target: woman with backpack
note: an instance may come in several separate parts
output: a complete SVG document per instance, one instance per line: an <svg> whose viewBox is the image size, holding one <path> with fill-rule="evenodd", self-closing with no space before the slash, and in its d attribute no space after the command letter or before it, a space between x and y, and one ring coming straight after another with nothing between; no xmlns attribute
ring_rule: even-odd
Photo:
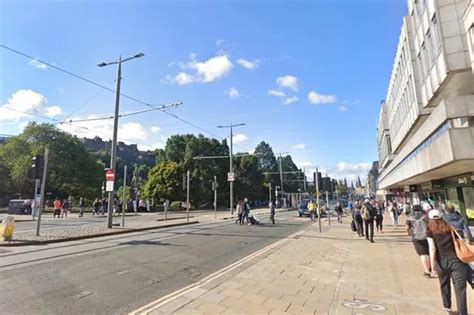
<svg viewBox="0 0 474 315"><path fill-rule="evenodd" d="M443 214L440 210L435 209L428 212L429 220L427 226L427 239L429 244L431 268L437 271L439 280L443 304L447 312L451 314L451 278L454 285L454 289L456 298L458 313L460 315L468 315L467 303L466 284L470 279L468 277L469 266L458 258L456 253L452 231L452 227L442 218Z"/></svg>
<svg viewBox="0 0 474 315"><path fill-rule="evenodd" d="M235 222L236 225L239 221L240 226L242 224L243 216L243 204L242 200L238 200L236 208L238 216L238 217Z"/></svg>
<svg viewBox="0 0 474 315"><path fill-rule="evenodd" d="M421 263L424 269L424 273L423 276L427 278L431 278L430 261L429 250L426 232L428 220L427 216L423 209L420 205L413 205L412 212L407 219L406 224L406 228L408 235L412 236L412 240L416 253L419 255Z"/></svg>

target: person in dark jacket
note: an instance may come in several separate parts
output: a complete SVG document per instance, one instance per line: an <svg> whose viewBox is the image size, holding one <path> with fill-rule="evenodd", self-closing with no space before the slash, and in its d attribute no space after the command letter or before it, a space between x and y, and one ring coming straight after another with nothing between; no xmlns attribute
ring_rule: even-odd
<svg viewBox="0 0 474 315"><path fill-rule="evenodd" d="M471 280L468 276L468 265L459 260L456 253L454 242L451 231L451 226L442 219L443 213L435 208L429 212L429 219L427 227L427 239L429 244L431 269L438 273L443 305L448 313L451 313L451 279L453 281L458 313L460 315L468 315L467 302L466 283Z"/></svg>
<svg viewBox="0 0 474 315"><path fill-rule="evenodd" d="M362 217L364 221L365 229L366 234L365 232L366 239L372 243L374 243L373 236L374 238L374 221L377 213L375 207L372 205L376 203L375 202L374 200L370 201L369 199L365 199L364 204L362 208ZM369 230L370 227L370 231Z"/></svg>
<svg viewBox="0 0 474 315"><path fill-rule="evenodd" d="M455 228L460 235L461 237L466 238L472 243L474 240L473 236L467 223L457 211L456 213L454 206L452 205L447 205L443 216L443 220L444 220L449 224Z"/></svg>

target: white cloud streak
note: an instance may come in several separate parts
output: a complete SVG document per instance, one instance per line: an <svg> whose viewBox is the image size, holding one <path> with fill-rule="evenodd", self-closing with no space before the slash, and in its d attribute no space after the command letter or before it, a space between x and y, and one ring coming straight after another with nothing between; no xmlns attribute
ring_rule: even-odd
<svg viewBox="0 0 474 315"><path fill-rule="evenodd" d="M239 98L240 96L240 91L233 87L229 89L230 90L225 91L225 95L226 94L231 98Z"/></svg>
<svg viewBox="0 0 474 315"><path fill-rule="evenodd" d="M298 80L295 76L289 75L285 75L287 76L278 77L276 80L277 85L281 88L286 88L290 89L295 92L298 90Z"/></svg>
<svg viewBox="0 0 474 315"><path fill-rule="evenodd" d="M312 104L327 104L336 103L337 101L337 97L334 95L324 95L320 94L315 91L310 91L308 94L308 101Z"/></svg>
<svg viewBox="0 0 474 315"><path fill-rule="evenodd" d="M34 117L25 113L28 113L51 117L59 115L63 112L59 106L47 106L48 102L45 96L31 90L18 90L10 96L6 103L0 106L0 121L7 121L12 120L17 121L26 118L31 118Z"/></svg>
<svg viewBox="0 0 474 315"><path fill-rule="evenodd" d="M252 70L259 67L259 63L260 63L259 59L256 59L252 61L242 58L241 58L237 60L237 63L243 67L247 69Z"/></svg>
<svg viewBox="0 0 474 315"><path fill-rule="evenodd" d="M40 62L34 59L31 59L29 62L30 65L42 70L46 70L48 67L47 65Z"/></svg>
<svg viewBox="0 0 474 315"><path fill-rule="evenodd" d="M196 55L192 52L190 56L191 61L186 64L178 63L183 70L192 70L190 71L183 71L173 76L167 76L166 79L168 82L175 83L179 85L186 85L194 83L206 83L213 82L227 75L232 69L233 65L227 55L221 55L215 56L205 61L201 62L196 61Z"/></svg>
<svg viewBox="0 0 474 315"><path fill-rule="evenodd" d="M240 143L244 142L249 138L246 135L242 133L239 133L233 136L233 142L236 143Z"/></svg>

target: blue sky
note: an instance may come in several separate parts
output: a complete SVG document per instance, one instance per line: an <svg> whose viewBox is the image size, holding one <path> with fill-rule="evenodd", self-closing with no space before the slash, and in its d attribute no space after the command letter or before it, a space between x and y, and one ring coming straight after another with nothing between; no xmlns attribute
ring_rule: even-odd
<svg viewBox="0 0 474 315"><path fill-rule="evenodd" d="M217 125L244 122L248 125L236 129L236 151L251 150L262 140L269 142L275 151L289 152L300 166L306 165L310 172L316 165L336 177L346 176L350 179L366 173L368 165L377 158L376 141L376 123L380 102L385 96L403 16L407 10L404 0L245 1L23 1L3 0L0 4L0 43L36 57L113 88L116 70L114 66L99 68L98 63L143 52L146 57L123 64L122 92L152 104L165 104L175 101L184 102L173 113L223 138L227 136L227 130L216 129ZM0 134L18 134L28 120L46 121L6 109L11 107L61 120L68 118L83 118L113 113L114 94L8 51L0 47ZM119 139L137 143L144 149L163 146L168 136L178 133L200 133L196 129L162 113L153 112L122 119ZM111 121L65 125L60 127L81 136L97 135L111 139ZM145 106L121 98L121 112L140 110Z"/></svg>

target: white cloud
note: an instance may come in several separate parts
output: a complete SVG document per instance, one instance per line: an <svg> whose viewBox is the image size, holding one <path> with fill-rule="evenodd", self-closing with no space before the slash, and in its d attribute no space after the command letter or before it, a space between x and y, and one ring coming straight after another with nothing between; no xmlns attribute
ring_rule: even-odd
<svg viewBox="0 0 474 315"><path fill-rule="evenodd" d="M231 98L236 98L240 97L240 92L235 88L233 87L228 90L224 92Z"/></svg>
<svg viewBox="0 0 474 315"><path fill-rule="evenodd" d="M268 90L267 93L272 96L278 97L280 98L282 103L286 105L288 105L296 102L299 100L297 96L289 96L285 93L283 91L277 90Z"/></svg>
<svg viewBox="0 0 474 315"><path fill-rule="evenodd" d="M283 100L283 103L287 105L291 104L298 101L298 97L296 96L291 96L293 97L288 97Z"/></svg>
<svg viewBox="0 0 474 315"><path fill-rule="evenodd" d="M277 85L282 88L287 88L293 90L295 93L298 89L298 80L295 76L289 75L285 75L287 76L279 77L276 80Z"/></svg>
<svg viewBox="0 0 474 315"><path fill-rule="evenodd" d="M48 67L47 65L40 62L36 60L33 59L29 61L29 64L37 68L42 70L46 70Z"/></svg>
<svg viewBox="0 0 474 315"><path fill-rule="evenodd" d="M53 106L47 107L48 101L44 96L31 90L18 90L10 96L6 103L0 106L0 120L4 121L13 120L17 121L27 117L31 118L32 116L25 113L51 116L55 116L61 114L61 108L58 106Z"/></svg>
<svg viewBox="0 0 474 315"><path fill-rule="evenodd" d="M154 133L158 133L161 129L157 126L152 126L151 128L151 132Z"/></svg>
<svg viewBox="0 0 474 315"><path fill-rule="evenodd" d="M125 138L133 140L143 140L147 138L146 130L145 129L140 123L133 122L129 122L124 124L119 128L118 133Z"/></svg>
<svg viewBox="0 0 474 315"><path fill-rule="evenodd" d="M137 144L137 146L138 150L143 151L152 151L158 149L162 149L166 146L162 143L156 143L149 145L141 144Z"/></svg>
<svg viewBox="0 0 474 315"><path fill-rule="evenodd" d="M173 80L179 85L185 85L193 83L195 80L195 78L191 75L188 74L184 72L180 72L175 76Z"/></svg>
<svg viewBox="0 0 474 315"><path fill-rule="evenodd" d="M248 139L246 135L242 133L239 133L233 136L233 142L236 143L240 143L244 142Z"/></svg>
<svg viewBox="0 0 474 315"><path fill-rule="evenodd" d="M50 106L45 108L45 112L46 116L51 117L53 117L61 114L62 113L62 109L58 106Z"/></svg>
<svg viewBox="0 0 474 315"><path fill-rule="evenodd" d="M260 63L259 59L256 59L252 61L242 58L241 58L237 60L237 63L243 67L251 70L259 67L259 63Z"/></svg>
<svg viewBox="0 0 474 315"><path fill-rule="evenodd" d="M336 179L340 179L345 178L349 181L348 182L356 180L359 175L362 181L364 180L372 166L372 163L364 162L354 164L345 162L339 162L335 167L328 170L328 175Z"/></svg>
<svg viewBox="0 0 474 315"><path fill-rule="evenodd" d="M336 103L337 101L337 99L335 95L326 95L318 94L318 93L314 91L310 91L308 94L308 99L311 104L325 104Z"/></svg>
<svg viewBox="0 0 474 315"><path fill-rule="evenodd" d="M286 97L286 94L284 92L277 90L267 90L268 94L273 96L280 97Z"/></svg>
<svg viewBox="0 0 474 315"><path fill-rule="evenodd" d="M344 112L348 110L348 108L346 106L342 105L343 106L339 106L339 110L342 112Z"/></svg>
<svg viewBox="0 0 474 315"><path fill-rule="evenodd" d="M178 63L178 64L182 70L193 70L195 73L185 72L181 72L173 76L166 76L167 81L181 85L184 85L198 82L199 83L207 83L215 81L223 77L231 71L233 67L233 65L227 55L221 55L215 56L203 62L196 61L196 54L191 53L190 56L191 61L186 64Z"/></svg>
<svg viewBox="0 0 474 315"><path fill-rule="evenodd" d="M293 148L297 150L305 150L306 146L304 143L301 143L293 145Z"/></svg>

